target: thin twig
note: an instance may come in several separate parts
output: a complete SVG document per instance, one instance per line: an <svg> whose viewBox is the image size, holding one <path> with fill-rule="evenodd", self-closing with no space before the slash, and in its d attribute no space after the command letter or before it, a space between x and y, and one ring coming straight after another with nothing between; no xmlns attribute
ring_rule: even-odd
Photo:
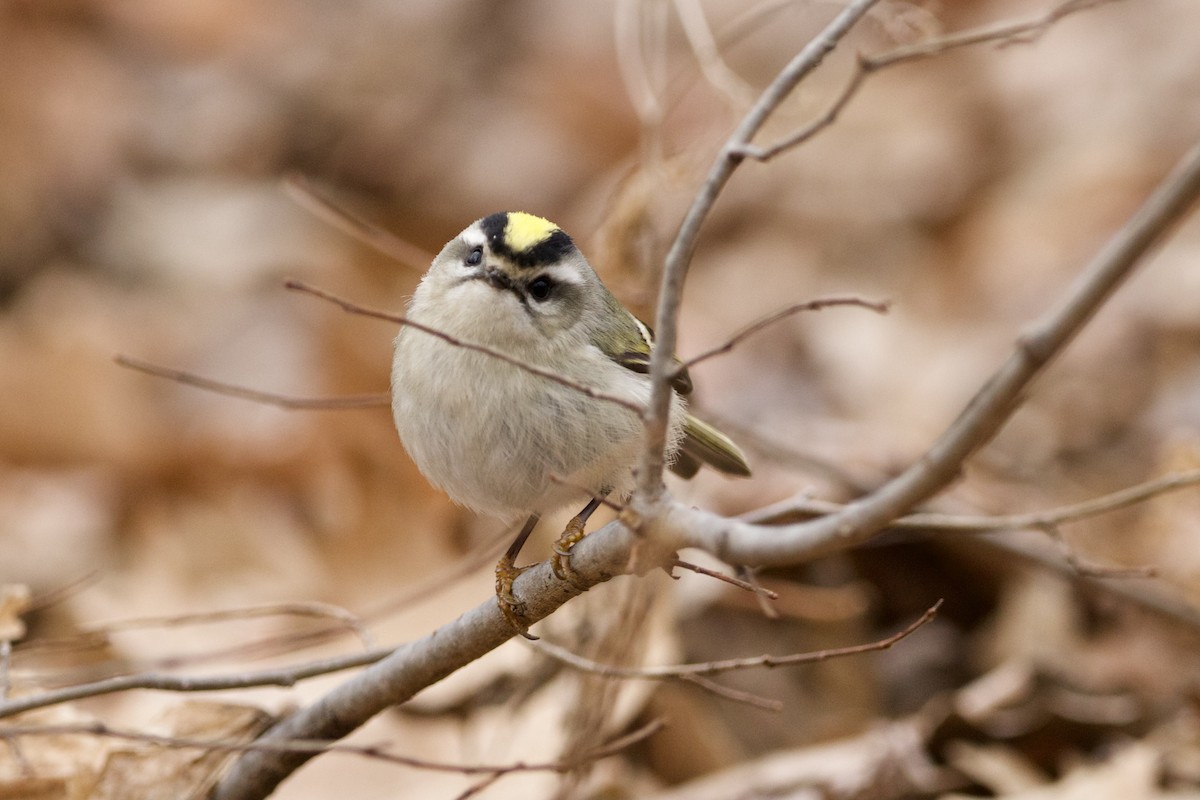
<svg viewBox="0 0 1200 800"><path fill-rule="evenodd" d="M657 344L651 355L651 396L645 417L646 441L638 474L638 493L646 503L661 499L666 440L671 399L670 380L674 370L673 355L677 347L679 310L684 283L701 228L722 189L744 157L738 150L750 142L765 122L804 77L817 67L849 31L879 0L854 0L784 68L761 95L720 151L696 195L666 256L656 317Z"/></svg>
<svg viewBox="0 0 1200 800"><path fill-rule="evenodd" d="M332 624L308 631L258 639L250 644L236 644L226 647L207 646L201 653L184 656L175 655L133 665L123 664L125 668L135 667L140 674L152 670L173 669L183 666L225 660L234 656L248 657L256 653L294 652L307 643L316 644L347 632L353 632L367 650L377 647L364 618L335 605L317 602L293 602L268 604L217 611L127 619L83 627L77 633L56 639L34 640L23 645L20 651L77 649L106 647L113 633L194 624L209 624L257 617L287 615L333 620ZM57 675L53 680L39 679L41 685L69 682L75 684L96 682L74 672L74 678ZM95 664L84 674L96 674ZM111 680L120 676L112 676L102 680Z"/></svg>
<svg viewBox="0 0 1200 800"><path fill-rule="evenodd" d="M90 587L99 581L101 574L99 570L92 570L66 583L34 596L31 600L27 612L41 611L58 604Z"/></svg>
<svg viewBox="0 0 1200 800"><path fill-rule="evenodd" d="M1033 41L1062 18L1081 11L1117 0L1069 0L1031 20L995 24L932 39L896 49L874 56L859 56L852 76L824 112L796 131L767 146L756 146L748 141L736 149L736 155L765 162L800 145L834 123L871 74L889 67L939 55L959 48L988 43L1006 44L1027 43Z"/></svg>
<svg viewBox="0 0 1200 800"><path fill-rule="evenodd" d="M375 642L363 619L349 610L330 603L315 601L272 603L220 610L124 619L111 622L85 626L80 631L85 634L103 633L107 634L152 628L174 627L184 625L210 624L232 620L240 620L259 617L284 616L309 617L336 621L340 629L353 631L367 649L375 647Z"/></svg>
<svg viewBox="0 0 1200 800"><path fill-rule="evenodd" d="M1159 495L1193 486L1200 485L1200 469L1173 473L1085 501L1039 512L1009 515L984 516L923 513L908 515L896 521L898 526L911 527L925 527L943 530L992 531L1043 528L1078 521L1142 503Z"/></svg>
<svg viewBox="0 0 1200 800"><path fill-rule="evenodd" d="M201 692L274 686L289 687L307 679L367 665L386 657L392 650L385 647L366 652L305 663L296 667L282 667L232 676L191 676L143 672L100 679L22 697L0 705L0 719L26 711L81 699L135 690L151 690L181 692ZM504 529L466 556L450 570L435 574L400 595L361 615L362 620L377 619L419 599L426 599L440 588L451 585L453 580L493 561L500 549L512 536L511 529ZM256 649L272 654L279 652L295 652L301 645L325 643L331 635L343 633L346 627L339 625L314 631L302 636L293 635L255 643ZM54 640L35 640L22 647L23 651L71 644L74 639L102 637L102 632L90 632L85 635ZM220 653L205 653L208 661L227 657L232 653L245 654L246 647L228 648ZM286 650L264 645L287 644ZM165 661L153 665L159 668L167 665Z"/></svg>
<svg viewBox="0 0 1200 800"><path fill-rule="evenodd" d="M323 221L372 247L380 253L420 272L424 271L433 259L433 255L351 212L327 196L316 187L309 178L300 173L293 172L284 177L284 187L289 196L299 205Z"/></svg>
<svg viewBox="0 0 1200 800"><path fill-rule="evenodd" d="M744 340L766 328L800 312L815 311L830 307L841 306L857 306L883 314L887 313L890 307L890 302L874 302L855 297L831 297L796 303L773 313L749 325L729 338L722 344L687 360L677 367L677 371L686 370L705 360L731 351Z"/></svg>
<svg viewBox="0 0 1200 800"><path fill-rule="evenodd" d="M0 640L0 704L7 701L11 685L10 671L11 667L12 646L11 641L5 638Z"/></svg>
<svg viewBox="0 0 1200 800"><path fill-rule="evenodd" d="M455 800L470 800L468 799L475 796L500 780L504 775L500 773L496 773L488 776L477 782L461 793L456 796Z"/></svg>
<svg viewBox="0 0 1200 800"><path fill-rule="evenodd" d="M296 666L229 675L197 676L145 673L119 676L18 697L0 702L0 720L34 709L47 707L76 700L134 690L153 690L179 692L206 692L269 686L289 687L304 679L372 664L388 656L394 648L381 648L370 651L304 663Z"/></svg>
<svg viewBox="0 0 1200 800"><path fill-rule="evenodd" d="M230 752L282 752L316 754L333 752L364 757L414 769L470 775L489 774L506 774L514 772L569 772L584 764L607 758L657 733L666 723L661 719L656 719L631 732L586 752L576 759L547 762L516 762L509 764L485 765L459 764L422 759L388 752L379 746L342 744L309 740L260 740L251 741L219 740L163 735L113 728L102 723L47 725L27 725L0 727L0 739L11 740L34 737L75 735L100 737L139 742L172 748Z"/></svg>
<svg viewBox="0 0 1200 800"><path fill-rule="evenodd" d="M916 620L897 633L880 640L864 644L804 653L796 653L779 656L769 655L711 661L700 663L650 667L627 667L603 664L578 655L566 649L543 640L530 646L576 669L612 678L639 680L661 680L681 678L690 675L706 676L755 668L771 668L800 665L888 649L912 634L935 618L944 601L938 600Z"/></svg>
<svg viewBox="0 0 1200 800"><path fill-rule="evenodd" d="M684 569L719 580L759 596L773 600L778 599L778 593L755 584L717 571L708 569L699 565L676 558L671 562L671 566Z"/></svg>
<svg viewBox="0 0 1200 800"><path fill-rule="evenodd" d="M722 57L702 6L698 0L675 0L674 5L683 31L704 76L713 87L726 96L729 101L736 106L747 104L753 100L752 88L732 70Z"/></svg>
<svg viewBox="0 0 1200 800"><path fill-rule="evenodd" d="M141 359L123 354L114 355L114 361L121 366L197 388L216 393L291 410L343 410L385 406L389 405L391 396L387 393L378 393L315 398L303 398L262 391L218 381L185 371L155 364Z"/></svg>
<svg viewBox="0 0 1200 800"><path fill-rule="evenodd" d="M1095 564L1081 557L1067 540L1059 526L1052 524L1038 526L1059 548L1065 562L1079 575L1083 577L1111 579L1156 578L1161 571L1153 565L1146 565L1127 567L1114 567Z"/></svg>
<svg viewBox="0 0 1200 800"><path fill-rule="evenodd" d="M757 604L764 617L771 620L778 620L781 615L777 609L768 599L768 592L772 599L778 599L778 593L761 586L757 579L756 570L745 565L738 565L737 571L744 581L753 587L755 591L754 596Z"/></svg>
<svg viewBox="0 0 1200 800"><path fill-rule="evenodd" d="M776 699L765 698L746 691L731 688L700 675L690 674L679 676L680 681L692 684L710 693L728 700L772 712L779 712L783 710L784 706L783 702Z"/></svg>
<svg viewBox="0 0 1200 800"><path fill-rule="evenodd" d="M643 414L643 406L625 398L603 392L565 377L557 372L530 364L501 351L482 345L469 342L400 315L362 306L295 279L285 281L285 288L306 293L333 303L349 313L375 318L410 327L439 339L452 346L480 353L488 357L497 359L531 374L548 380L571 389L591 398L613 403L639 414Z"/></svg>
<svg viewBox="0 0 1200 800"><path fill-rule="evenodd" d="M889 529L915 529L947 533L975 533L1041 529L1078 521L1142 503L1162 494L1200 485L1200 469L1173 473L1078 503L1040 511L1006 515L980 515L921 512L904 515L888 523ZM764 524L799 513L809 516L821 516L845 511L846 505L804 497L787 501L745 516L744 520L758 524Z"/></svg>

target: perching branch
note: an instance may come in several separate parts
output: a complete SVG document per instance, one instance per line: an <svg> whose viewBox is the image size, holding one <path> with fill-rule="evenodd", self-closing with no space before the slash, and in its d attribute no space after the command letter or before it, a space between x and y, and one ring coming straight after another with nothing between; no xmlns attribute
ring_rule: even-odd
<svg viewBox="0 0 1200 800"><path fill-rule="evenodd" d="M389 647L321 661L236 675L128 675L61 688L0 702L0 719L27 711L80 699L133 690L153 690L183 692L221 691L256 686L292 686L302 680L371 664L389 655ZM1142 503L1167 492L1200 485L1200 470L1190 470L1165 476L1079 503L1047 510L1009 515L948 515L944 513L911 513L888 524L889 529L917 529L940 533L968 533L975 534L1024 529L1041 529L1092 517ZM843 506L818 500L804 500L781 503L747 517L757 524L768 524L776 519L797 515L825 515L841 510ZM645 670L624 676L654 680L670 678L670 668L659 668L654 675ZM731 582L735 580L677 560L672 565ZM771 595L770 591L736 582L737 587ZM1145 570L1137 569L1134 577L1145 577ZM1112 577L1112 570L1103 570L1101 577ZM685 669L675 673L681 676L691 673Z"/></svg>

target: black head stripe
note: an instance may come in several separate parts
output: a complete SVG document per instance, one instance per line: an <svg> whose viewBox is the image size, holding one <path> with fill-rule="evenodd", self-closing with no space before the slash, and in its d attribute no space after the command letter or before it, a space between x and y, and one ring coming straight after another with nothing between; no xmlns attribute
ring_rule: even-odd
<svg viewBox="0 0 1200 800"><path fill-rule="evenodd" d="M520 253L515 253L511 255L512 260L522 266L531 267L554 263L575 249L575 245L569 236L560 229L556 229L551 235L534 246Z"/></svg>
<svg viewBox="0 0 1200 800"><path fill-rule="evenodd" d="M509 212L499 212L486 217L480 222L480 226L486 237L491 251L497 255L508 259L521 267L535 267L557 262L576 248L572 240L562 229L555 228L544 238L530 246L517 252L512 249L506 237L509 220Z"/></svg>
<svg viewBox="0 0 1200 800"><path fill-rule="evenodd" d="M480 223L481 228L492 250L496 251L498 247L505 247L503 239L505 229L507 225L508 216L508 212L499 212L490 215L482 219Z"/></svg>

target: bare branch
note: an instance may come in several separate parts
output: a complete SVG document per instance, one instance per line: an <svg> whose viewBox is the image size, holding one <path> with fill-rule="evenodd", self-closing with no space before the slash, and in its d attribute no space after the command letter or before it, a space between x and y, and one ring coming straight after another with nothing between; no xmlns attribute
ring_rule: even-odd
<svg viewBox="0 0 1200 800"><path fill-rule="evenodd" d="M113 358L117 364L146 374L171 380L186 385L216 393L291 410L341 410L386 406L391 402L388 393L379 393L318 398L301 398L256 390L210 379L196 374L156 364L124 354L118 354Z"/></svg>
<svg viewBox="0 0 1200 800"><path fill-rule="evenodd" d="M34 596L31 601L28 611L41 611L56 605L92 586L99 581L101 574L99 570L91 570L66 583Z"/></svg>
<svg viewBox="0 0 1200 800"><path fill-rule="evenodd" d="M352 213L324 194L303 174L294 172L287 175L284 180L285 191L300 206L318 218L389 257L419 272L424 272L435 256L402 239L357 215Z"/></svg>
<svg viewBox="0 0 1200 800"><path fill-rule="evenodd" d="M655 667L627 667L603 664L578 655L562 647L543 640L531 645L541 652L579 670L612 678L639 680L661 680L681 678L685 676L708 676L727 672L758 668L772 668L821 662L836 658L889 649L934 619L944 602L939 599L916 620L897 633L876 642L804 653L797 653L780 656L766 655L706 662Z"/></svg>
<svg viewBox="0 0 1200 800"><path fill-rule="evenodd" d="M388 655L393 648L383 648L302 664L234 675L194 676L147 672L117 676L46 691L0 703L0 719L27 711L81 699L135 690L149 690L183 692L205 692L268 686L288 687L307 679L375 663ZM366 620L390 613L447 585L455 578L468 573L494 560L495 554L512 536L511 529L505 529L465 557L450 570L438 573L364 615ZM282 638L292 651L298 643L326 641L330 635L345 631L345 625L317 630L304 637L292 636ZM32 641L24 650L37 646L55 646L55 641ZM228 656L228 651L216 655ZM84 636L95 637L92 632ZM257 642L261 645L272 642Z"/></svg>
<svg viewBox="0 0 1200 800"><path fill-rule="evenodd" d="M755 146L748 141L735 150L738 155L764 162L798 146L834 123L840 114L862 87L871 74L889 67L942 54L959 48L988 43L996 43L1002 45L1033 42L1059 20L1072 14L1117 0L1068 0L1032 20L991 25L932 39L892 50L876 56L859 56L855 70L850 79L825 111L800 129L768 146Z"/></svg>
<svg viewBox="0 0 1200 800"><path fill-rule="evenodd" d="M656 317L656 344L651 359L652 394L645 418L646 442L638 475L638 492L647 503L661 499L665 446L671 397L670 379L674 369L673 359L678 337L677 322L683 287L701 227L716 201L717 197L744 157L739 150L750 142L768 118L806 75L812 72L849 31L879 0L854 0L783 69L762 94L722 148L692 203L666 256Z"/></svg>
<svg viewBox="0 0 1200 800"><path fill-rule="evenodd" d="M0 704L7 701L11 685L10 671L11 667L12 643L7 639L0 639Z"/></svg>
<svg viewBox="0 0 1200 800"><path fill-rule="evenodd" d="M400 315L362 306L295 279L285 281L285 288L306 293L336 304L346 312L379 319L410 327L439 339L453 346L483 354L535 375L579 392L587 397L613 403L640 414L644 411L640 405L625 398L605 393L571 380L552 370L546 369L527 363L508 354L483 345L468 342Z"/></svg>
<svg viewBox="0 0 1200 800"><path fill-rule="evenodd" d="M731 351L744 340L777 322L804 311L815 311L834 306L856 306L868 309L881 314L887 313L890 307L890 302L874 302L855 297L831 297L796 303L773 313L751 324L728 339L721 345L704 352L685 361L678 367L676 371L689 369L702 361Z"/></svg>
<svg viewBox="0 0 1200 800"><path fill-rule="evenodd" d="M855 70L850 79L826 110L796 131L770 146L762 147L747 143L737 148L737 155L762 162L766 162L778 155L794 148L810 139L834 123L849 103L857 94L872 71L868 68L866 58L859 56Z"/></svg>
<svg viewBox="0 0 1200 800"><path fill-rule="evenodd" d="M269 686L289 687L304 679L372 664L384 658L392 652L392 648L382 648L360 653L309 662L298 666L229 675L209 676L194 676L146 673L120 676L46 691L33 695L24 695L0 702L0 720L34 709L47 707L76 700L134 690L152 690L182 692L206 692Z"/></svg>
<svg viewBox="0 0 1200 800"><path fill-rule="evenodd" d="M725 686L700 675L682 675L679 679L683 682L692 684L710 693L729 700L772 712L777 713L783 710L784 704L778 700L759 696L752 693Z"/></svg>
<svg viewBox="0 0 1200 800"><path fill-rule="evenodd" d="M15 741L23 738L72 735L94 736L139 742L180 749L199 749L208 751L298 753L313 755L333 752L364 757L401 766L430 771L456 773L468 775L502 775L515 772L569 772L582 765L609 757L655 734L665 726L664 720L656 719L639 728L572 759L548 762L518 762L497 765L459 764L421 759L389 752L380 746L351 745L309 740L259 740L247 742L223 739L219 740L163 735L113 728L102 723L49 725L0 726L0 740Z"/></svg>
<svg viewBox="0 0 1200 800"><path fill-rule="evenodd" d="M1014 351L928 451L904 472L875 491L820 519L779 527L765 527L721 517L679 504L670 504L665 515L656 520L661 531L674 545L701 547L728 562L764 565L794 563L860 543L956 479L964 460L990 440L1016 410L1023 392L1054 356L1064 348L1155 244L1184 216L1200 194L1200 144L1194 145L1140 208L1081 273L1060 302L1019 337Z"/></svg>
<svg viewBox="0 0 1200 800"><path fill-rule="evenodd" d="M1200 485L1200 470L1190 470L1171 474L1085 501L1042 511L1008 515L979 515L921 512L905 515L888 523L889 529L916 529L948 533L954 532L975 533L1050 528L1139 504L1165 493ZM764 524L799 513L814 517L836 513L845 509L846 505L811 499L790 500L746 516L745 521Z"/></svg>
<svg viewBox="0 0 1200 800"><path fill-rule="evenodd" d="M712 86L727 97L730 102L738 105L747 104L753 100L752 88L736 74L723 59L701 4L696 0L675 0L674 5L684 33L705 77Z"/></svg>
<svg viewBox="0 0 1200 800"><path fill-rule="evenodd" d="M361 617L346 609L330 603L315 601L271 603L222 610L123 619L112 622L86 626L83 630L85 634L102 632L106 633L194 624L205 624L258 617L281 616L298 616L334 620L340 627L354 632L366 647L374 647L373 638Z"/></svg>
<svg viewBox="0 0 1200 800"><path fill-rule="evenodd" d="M222 676L185 676L147 673L123 676L48 691L35 695L23 696L0 703L0 718L5 718L27 711L76 700L138 689L144 689L180 692L204 692L267 686L288 687L303 679L371 664L385 657L392 651L389 647L376 650L312 662L292 668L284 668Z"/></svg>
<svg viewBox="0 0 1200 800"><path fill-rule="evenodd" d="M670 566L684 569L719 580L759 596L771 599L778 599L778 593L744 580L722 573L676 558L672 561Z"/></svg>
<svg viewBox="0 0 1200 800"><path fill-rule="evenodd" d="M1158 576L1159 570L1151 565L1127 567L1114 567L1095 564L1082 558L1069 543L1057 525L1046 525L1039 528L1058 545L1064 559L1078 575L1085 577L1115 579L1142 578L1153 578Z"/></svg>

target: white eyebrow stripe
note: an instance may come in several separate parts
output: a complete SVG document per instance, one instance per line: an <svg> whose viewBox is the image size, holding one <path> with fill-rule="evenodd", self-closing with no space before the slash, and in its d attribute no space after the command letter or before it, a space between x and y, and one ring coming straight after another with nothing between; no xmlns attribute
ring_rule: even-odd
<svg viewBox="0 0 1200 800"><path fill-rule="evenodd" d="M548 275L558 283L567 284L578 286L584 285L585 279L576 268L570 265L564 264L557 264L553 265L547 265L540 268L537 274L544 274Z"/></svg>
<svg viewBox="0 0 1200 800"><path fill-rule="evenodd" d="M630 313L631 320L632 318L648 347L653 347L653 337L648 327L639 319Z"/></svg>
<svg viewBox="0 0 1200 800"><path fill-rule="evenodd" d="M464 243L473 246L481 246L486 244L486 236L483 231L477 228L470 228L462 233L461 238Z"/></svg>

